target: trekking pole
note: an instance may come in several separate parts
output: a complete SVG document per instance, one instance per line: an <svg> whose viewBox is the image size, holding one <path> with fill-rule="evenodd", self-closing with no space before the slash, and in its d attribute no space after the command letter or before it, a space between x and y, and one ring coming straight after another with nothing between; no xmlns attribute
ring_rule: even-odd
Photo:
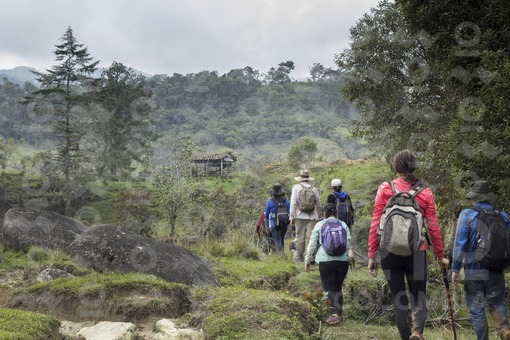
<svg viewBox="0 0 510 340"><path fill-rule="evenodd" d="M457 340L455 323L453 309L451 299L450 287L449 284L447 270L445 267L442 268L443 280L446 288L448 304L450 316L452 327L454 338L454 340Z"/></svg>
<svg viewBox="0 0 510 340"><path fill-rule="evenodd" d="M449 310L452 327L454 338L454 340L457 340L455 323L453 309L451 299L450 287L449 284L447 271L446 267L442 267L442 271L443 279L445 286L447 294L447 299ZM431 241L426 228L423 228L422 234L425 238L428 245L431 246Z"/></svg>

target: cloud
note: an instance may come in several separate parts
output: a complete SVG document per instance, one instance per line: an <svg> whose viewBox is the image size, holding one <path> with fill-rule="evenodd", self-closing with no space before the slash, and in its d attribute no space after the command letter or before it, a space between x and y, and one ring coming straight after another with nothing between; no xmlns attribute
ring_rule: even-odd
<svg viewBox="0 0 510 340"><path fill-rule="evenodd" d="M294 77L308 75L308 67L317 61L328 67L335 67L333 63L334 56L348 46L349 30L362 15L377 4L376 0L190 0L185 1L165 0L136 1L132 0L53 0L41 1L19 0L0 0L2 11L0 25L1 32L12 32L0 35L0 69L23 65L42 69L55 65L53 51L69 25L72 29L78 42L88 47L89 53L105 67L115 61L151 74L195 73L203 70L216 71L222 74L232 69L250 66L264 73L281 62L292 59L297 67L293 73Z"/></svg>

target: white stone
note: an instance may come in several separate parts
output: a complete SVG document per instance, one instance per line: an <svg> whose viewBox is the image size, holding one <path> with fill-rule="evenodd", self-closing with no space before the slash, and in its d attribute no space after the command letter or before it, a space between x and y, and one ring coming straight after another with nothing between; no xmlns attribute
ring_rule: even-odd
<svg viewBox="0 0 510 340"><path fill-rule="evenodd" d="M168 319L163 319L156 322L155 328L158 333L155 339L162 340L205 340L205 336L203 332L188 328L184 329L180 329L176 328L174 322Z"/></svg>
<svg viewBox="0 0 510 340"><path fill-rule="evenodd" d="M93 326L83 328L78 332L78 336L82 337L86 340L129 340L133 339L133 334L135 330L136 326L131 323L115 322L100 322Z"/></svg>

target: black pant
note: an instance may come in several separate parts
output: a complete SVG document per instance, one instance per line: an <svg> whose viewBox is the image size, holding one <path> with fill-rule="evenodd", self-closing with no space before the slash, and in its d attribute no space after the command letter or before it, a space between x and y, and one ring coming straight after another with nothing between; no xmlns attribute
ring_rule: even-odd
<svg viewBox="0 0 510 340"><path fill-rule="evenodd" d="M382 249L381 254L381 265L392 295L394 307L395 319L401 338L402 339L408 340L411 334L411 328L409 322L408 307L409 303L406 288L406 280L410 295L414 330L423 333L427 313L426 304L426 283L427 271L425 251L420 251L409 256L401 256L395 255Z"/></svg>
<svg viewBox="0 0 510 340"><path fill-rule="evenodd" d="M343 298L342 287L345 278L349 268L349 261L328 261L319 263L319 271L323 290L326 292L330 303L330 314L335 314L342 315Z"/></svg>

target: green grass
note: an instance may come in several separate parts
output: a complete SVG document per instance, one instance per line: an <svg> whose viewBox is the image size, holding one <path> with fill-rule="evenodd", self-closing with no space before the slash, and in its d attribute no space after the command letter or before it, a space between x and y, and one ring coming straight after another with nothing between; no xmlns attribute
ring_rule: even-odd
<svg viewBox="0 0 510 340"><path fill-rule="evenodd" d="M110 292L109 289L128 292L132 289L170 291L187 295L191 290L194 300L191 315L183 316L182 320L191 320L193 325L203 327L208 337L219 339L320 339L398 339L397 330L388 312L381 315L371 315L377 292L386 284L381 272L379 282L368 276L365 266L350 271L344 284L345 294L345 323L330 328L324 325L322 300L311 303L305 296L315 296L321 285L317 267L312 267L311 273L304 272L302 263L293 263L286 247L284 255L265 256L255 245L253 240L255 220L238 225L235 230L228 230L220 239L203 241L193 247L193 251L211 260L220 285L217 289L181 286L151 276L139 274L115 274L99 275L76 267L68 256L60 252L48 251L38 248L31 249L28 255L0 248L0 271L24 270L33 273L45 266L58 267L77 276L73 278L62 278L20 289L29 292L45 292L74 296ZM344 183L344 189L352 198L357 210L357 223L367 223L370 219L370 206L380 183L393 177L386 162L369 160L362 162L343 162L312 168L311 173L321 194L321 201L325 202L330 190L330 181L334 178L340 178ZM283 172L274 171L260 176L243 173L232 174L228 179L208 178L200 179L196 184L210 190L222 190L230 194L247 189L250 184L256 187L254 201L259 200L264 203L273 182L280 182L289 190L295 182L293 178L295 173L287 169ZM90 191L101 197L101 201L90 204L99 211L105 223L113 217L115 196L119 191L130 187L130 183L113 183L107 186L100 183L90 183ZM444 313L445 293L436 271L430 270L429 292L431 296L429 319ZM126 299L122 306L142 313L147 306L156 312L168 308L166 300L156 297L142 305ZM431 326L426 327L426 336L430 339L451 339L450 326ZM466 321L458 331L458 339L471 339L474 333L471 326ZM457 288L455 297L460 309L459 317L466 318L467 314L461 288ZM0 339L4 339L1 332L10 332L0 325ZM359 227L355 234L362 232Z"/></svg>
<svg viewBox="0 0 510 340"><path fill-rule="evenodd" d="M289 279L297 273L296 265L284 257L277 255L271 255L262 260L239 259L228 257L216 258L218 265L215 271L221 285L230 286L244 286L250 288L259 288L266 287L267 289L278 290L286 287Z"/></svg>
<svg viewBox="0 0 510 340"><path fill-rule="evenodd" d="M328 196L331 192L331 180L337 178L341 180L343 185L343 190L349 194L354 204L359 206L360 204L364 205L372 203L377 189L381 183L394 177L389 170L388 165L382 161L369 160L371 161L353 162L346 161L338 165L323 168L316 176L320 182L319 190L321 194L321 202L326 202Z"/></svg>
<svg viewBox="0 0 510 340"><path fill-rule="evenodd" d="M352 339L389 340L399 339L399 335L396 326L390 325L378 326L352 320L346 320L342 323L331 327L326 327L322 336L322 340L348 340ZM425 326L424 335L426 339L443 340L453 340L453 332L450 326ZM476 338L473 331L468 329L456 329L457 340L471 340Z"/></svg>
<svg viewBox="0 0 510 340"><path fill-rule="evenodd" d="M18 252L8 249L6 249L2 246L0 246L0 270L5 271L12 271L18 269L22 269L31 268L37 266L38 264L29 258L26 254Z"/></svg>
<svg viewBox="0 0 510 340"><path fill-rule="evenodd" d="M36 284L23 290L30 292L42 291L46 290L53 293L64 293L76 296L80 294L94 294L102 290L111 288L118 289L132 289L136 288L149 289L154 288L159 290L168 291L180 290L186 293L188 286L178 283L170 282L148 275L135 273L123 274L112 274L103 275L99 274L95 274L79 277L66 277Z"/></svg>
<svg viewBox="0 0 510 340"><path fill-rule="evenodd" d="M237 287L226 287L215 290L213 298L208 305L211 314L205 319L204 329L208 337L215 339L308 339L308 334L318 327L318 323L313 316L313 311L309 304L300 299L281 292L275 292Z"/></svg>
<svg viewBox="0 0 510 340"><path fill-rule="evenodd" d="M38 339L42 340L55 339L59 339L58 332L60 322L52 316L25 311L12 309L0 308L0 340L15 340Z"/></svg>

